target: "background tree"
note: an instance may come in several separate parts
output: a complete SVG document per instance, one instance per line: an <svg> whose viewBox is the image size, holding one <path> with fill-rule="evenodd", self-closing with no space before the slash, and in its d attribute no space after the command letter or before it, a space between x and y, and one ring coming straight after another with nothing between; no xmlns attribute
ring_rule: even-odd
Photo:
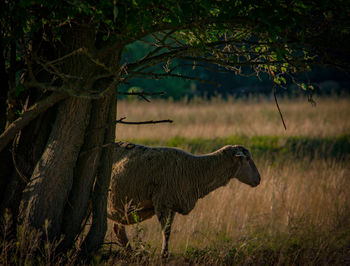
<svg viewBox="0 0 350 266"><path fill-rule="evenodd" d="M103 241L106 230L106 200L112 164L112 144L115 139L116 99L119 87L136 78L164 79L168 77L201 80L195 73L198 68L211 69L213 64L221 71L232 71L237 74L265 73L278 85L282 86L298 72L307 70L314 64L335 66L349 72L349 22L350 6L348 1L294 1L205 1L143 1L139 0L129 1L64 1L60 2L36 0L32 1L5 1L1 10L1 41L0 69L1 81L0 110L0 149L1 153L0 168L0 211L1 217L8 213L12 218L12 238L16 237L16 227L24 223L41 231L49 220L48 237L52 240L64 239L60 245L61 250L72 248L90 212L88 207L91 202L92 224L82 246L84 251L89 252L97 250ZM137 41L145 42L149 47L144 54L128 54L128 46ZM305 90L313 88L309 85L299 84Z"/></svg>

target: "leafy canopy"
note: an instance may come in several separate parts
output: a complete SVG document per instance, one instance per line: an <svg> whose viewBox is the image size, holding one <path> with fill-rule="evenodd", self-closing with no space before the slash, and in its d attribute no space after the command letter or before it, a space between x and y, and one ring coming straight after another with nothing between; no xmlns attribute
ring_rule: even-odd
<svg viewBox="0 0 350 266"><path fill-rule="evenodd" d="M123 47L140 40L150 46L144 53L133 57L124 56L119 76L122 84L134 78L149 78L160 79L168 77L199 78L181 74L181 70L199 67L208 68L212 64L242 75L247 66L256 73L267 73L276 84L283 86L288 78L292 78L293 73L308 70L312 64L331 65L349 71L350 54L348 46L350 33L350 5L348 0L295 1L279 0L274 1L262 0L258 1L202 0L165 1L161 0L105 0L101 1L91 0L86 1L76 0L65 1L27 0L12 1L7 0L1 13L3 52L9 62L11 42L17 42L17 62L24 62L22 71L27 71L29 62L35 63L30 47L32 43L40 39L52 44L65 43L61 36L73 25L88 27L94 31L93 38L97 49L103 49L115 43ZM8 69L12 68L8 62ZM307 89L305 83L302 88Z"/></svg>

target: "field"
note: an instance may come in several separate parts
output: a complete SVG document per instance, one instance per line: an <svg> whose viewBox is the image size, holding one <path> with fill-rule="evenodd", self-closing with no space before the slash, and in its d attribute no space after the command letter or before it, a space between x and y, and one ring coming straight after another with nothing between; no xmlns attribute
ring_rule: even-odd
<svg viewBox="0 0 350 266"><path fill-rule="evenodd" d="M118 124L117 129L117 139L121 140L134 139L138 140L145 139L167 140L177 136L187 138L214 138L232 136L280 136L332 137L350 133L350 99L316 99L316 107L303 98L294 101L280 100L279 104L287 126L287 130L285 130L274 102L262 99L242 100L229 99L225 102L219 98L209 101L195 100L189 103L185 101L173 103L165 101L155 100L150 103L143 101L119 101L118 106L118 117L125 117L131 121L172 119L174 122L170 124L140 125L135 126Z"/></svg>
<svg viewBox="0 0 350 266"><path fill-rule="evenodd" d="M233 179L226 187L218 189L199 201L193 211L188 216L176 215L170 240L171 255L167 264L174 265L186 264L191 265L230 265L234 264L265 265L277 264L288 265L300 264L317 265L344 265L350 262L350 99L316 99L317 105L313 106L304 99L292 100L281 100L280 105L287 127L285 131L274 102L262 99L253 99L245 101L214 99L209 102L198 100L191 102L170 102L155 100L150 103L138 101L119 101L118 106L118 117L125 117L130 121L172 119L175 123L137 126L117 125L117 140L125 140L155 146L163 145L179 147L194 153L203 153L212 151L226 144L243 144L251 150L262 177L262 183L256 188L251 188ZM128 228L128 235L138 254L130 259L114 245L106 245L106 250L118 250L117 255L110 261L116 264L158 264L161 240L160 228L155 217L147 221ZM110 223L105 242L114 242Z"/></svg>

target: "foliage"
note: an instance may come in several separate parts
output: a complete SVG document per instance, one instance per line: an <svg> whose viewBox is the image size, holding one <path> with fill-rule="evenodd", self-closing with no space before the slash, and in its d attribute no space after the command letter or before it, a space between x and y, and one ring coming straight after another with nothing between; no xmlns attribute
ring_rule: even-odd
<svg viewBox="0 0 350 266"><path fill-rule="evenodd" d="M15 63L10 60L11 43L16 42L19 49L16 55L16 62L22 66L15 71L21 73L30 71L30 65L39 62L30 47L37 38L41 38L43 42L59 45L63 40L66 30L74 25L84 25L96 31L91 37L95 39L96 47L107 47L114 42L121 42L127 55L128 46L137 40L148 44L148 48L141 53L133 49L133 59L125 55L121 82L124 83L136 77L159 79L170 77L199 78L188 75L191 68L200 67L209 68L208 64L217 64L222 68L239 74L260 73L267 73L276 85L285 86L295 72L309 70L311 65L316 63L335 66L348 70L348 60L349 52L345 45L349 39L349 2L343 0L331 1L279 1L216 1L212 0L200 1L116 1L72 1L54 2L37 0L35 1L6 1L1 15L2 21L2 43L8 71L13 70ZM299 84L303 90L314 89L309 84ZM50 67L50 71L62 79L56 69ZM18 87L17 93L24 88ZM161 67L155 69L156 64Z"/></svg>

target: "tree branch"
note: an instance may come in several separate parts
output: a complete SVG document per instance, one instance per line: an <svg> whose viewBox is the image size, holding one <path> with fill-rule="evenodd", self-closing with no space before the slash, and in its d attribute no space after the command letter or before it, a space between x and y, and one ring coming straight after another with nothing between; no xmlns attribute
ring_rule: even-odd
<svg viewBox="0 0 350 266"><path fill-rule="evenodd" d="M163 79L169 77L173 77L185 79L190 80L195 80L200 82L205 83L211 84L220 87L221 84L213 81L203 79L196 77L189 76L180 74L172 73L163 73L141 72L134 72L135 74L135 76L151 76L156 79Z"/></svg>
<svg viewBox="0 0 350 266"><path fill-rule="evenodd" d="M66 98L68 94L55 92L46 98L36 103L23 113L23 115L18 118L9 125L6 129L0 136L0 151L2 151L7 145L15 136L17 132L26 126L40 114L58 102Z"/></svg>
<svg viewBox="0 0 350 266"><path fill-rule="evenodd" d="M162 120L158 120L140 121L123 121L127 118L125 117L123 117L119 119L114 121L107 125L97 128L92 129L85 134L90 134L94 132L95 131L105 129L114 126L118 123L120 124L135 125L151 124L168 123L173 123L173 120L168 119Z"/></svg>
<svg viewBox="0 0 350 266"><path fill-rule="evenodd" d="M285 129L286 130L287 130L285 122L279 106L276 94L276 91L274 87L273 91L275 102L276 105L278 109L283 125Z"/></svg>
<svg viewBox="0 0 350 266"><path fill-rule="evenodd" d="M135 122L123 121L127 118L125 117L124 117L120 118L121 119L115 121L114 123L126 124L131 125L135 125L150 124L167 123L173 123L173 120L168 119L164 120L155 120L143 121Z"/></svg>
<svg viewBox="0 0 350 266"><path fill-rule="evenodd" d="M147 92L141 91L143 92L117 92L117 94L122 95L133 95L138 96L145 100L145 101L150 102L145 96L145 95L149 96L158 95L163 95L166 93L164 92Z"/></svg>

